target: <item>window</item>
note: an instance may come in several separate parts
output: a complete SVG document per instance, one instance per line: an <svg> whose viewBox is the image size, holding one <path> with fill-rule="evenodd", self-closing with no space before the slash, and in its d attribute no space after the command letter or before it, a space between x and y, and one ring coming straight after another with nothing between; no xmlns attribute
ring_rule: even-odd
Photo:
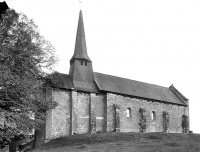
<svg viewBox="0 0 200 152"><path fill-rule="evenodd" d="M152 115L150 116L152 116L152 120L156 120L156 115L155 111L152 111Z"/></svg>
<svg viewBox="0 0 200 152"><path fill-rule="evenodd" d="M127 118L130 118L131 116L131 109L129 108L127 108L126 111Z"/></svg>
<svg viewBox="0 0 200 152"><path fill-rule="evenodd" d="M81 65L83 65L87 66L87 61L81 60Z"/></svg>

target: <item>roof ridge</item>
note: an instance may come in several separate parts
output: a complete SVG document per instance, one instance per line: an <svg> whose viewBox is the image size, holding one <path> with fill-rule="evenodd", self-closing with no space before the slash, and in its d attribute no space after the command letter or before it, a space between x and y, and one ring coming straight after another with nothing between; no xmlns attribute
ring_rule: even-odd
<svg viewBox="0 0 200 152"><path fill-rule="evenodd" d="M148 84L149 85L153 85L159 87L166 88L164 89L168 89L170 88L158 85L145 82L134 80L127 78L117 76L106 74L101 73L97 72L93 72L95 73L105 75L114 77L123 79L133 81L140 83Z"/></svg>

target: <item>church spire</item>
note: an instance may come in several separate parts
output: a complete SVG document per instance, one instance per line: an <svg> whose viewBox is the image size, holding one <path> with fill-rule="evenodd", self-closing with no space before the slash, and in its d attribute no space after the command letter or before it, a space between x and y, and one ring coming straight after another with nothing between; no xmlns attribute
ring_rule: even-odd
<svg viewBox="0 0 200 152"><path fill-rule="evenodd" d="M71 59L70 62L71 65L75 58L76 59L81 59L86 60L90 62L91 62L91 61L87 53L87 49L86 45L85 34L84 28L83 19L82 11L80 10L79 14L79 18L77 31L76 40L74 54Z"/></svg>
<svg viewBox="0 0 200 152"><path fill-rule="evenodd" d="M71 59L70 62L70 68L69 75L70 75L73 82L73 85L75 89L89 92L97 92L98 90L94 80L94 76L93 71L92 62L88 56L87 51L85 36L83 20L82 12L80 9L79 18L77 32L75 46L74 54Z"/></svg>

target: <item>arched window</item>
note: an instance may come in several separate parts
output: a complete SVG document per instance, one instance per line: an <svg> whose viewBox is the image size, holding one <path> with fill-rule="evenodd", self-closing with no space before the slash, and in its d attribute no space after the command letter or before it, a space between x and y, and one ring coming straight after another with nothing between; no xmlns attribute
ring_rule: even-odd
<svg viewBox="0 0 200 152"><path fill-rule="evenodd" d="M127 118L130 118L131 116L131 108L127 108L126 111Z"/></svg>
<svg viewBox="0 0 200 152"><path fill-rule="evenodd" d="M154 111L152 111L151 118L152 116L152 120L156 120L156 112Z"/></svg>

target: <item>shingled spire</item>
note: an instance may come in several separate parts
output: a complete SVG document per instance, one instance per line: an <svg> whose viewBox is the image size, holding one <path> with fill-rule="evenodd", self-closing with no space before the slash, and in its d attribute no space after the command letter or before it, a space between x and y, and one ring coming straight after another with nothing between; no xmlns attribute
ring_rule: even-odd
<svg viewBox="0 0 200 152"><path fill-rule="evenodd" d="M83 59L91 62L90 58L88 57L86 44L85 35L84 29L83 18L82 12L80 9L79 18L77 32L76 38L76 42L75 47L74 54L70 61L70 63L72 63L74 59Z"/></svg>
<svg viewBox="0 0 200 152"><path fill-rule="evenodd" d="M93 92L97 92L97 88L95 82L94 83L94 78L93 71L92 62L89 57L87 53L87 50L85 36L84 28L82 11L80 9L79 18L77 32L75 46L74 54L71 59L70 62L70 69L69 74L71 77L73 81L73 85L75 89L84 91Z"/></svg>

